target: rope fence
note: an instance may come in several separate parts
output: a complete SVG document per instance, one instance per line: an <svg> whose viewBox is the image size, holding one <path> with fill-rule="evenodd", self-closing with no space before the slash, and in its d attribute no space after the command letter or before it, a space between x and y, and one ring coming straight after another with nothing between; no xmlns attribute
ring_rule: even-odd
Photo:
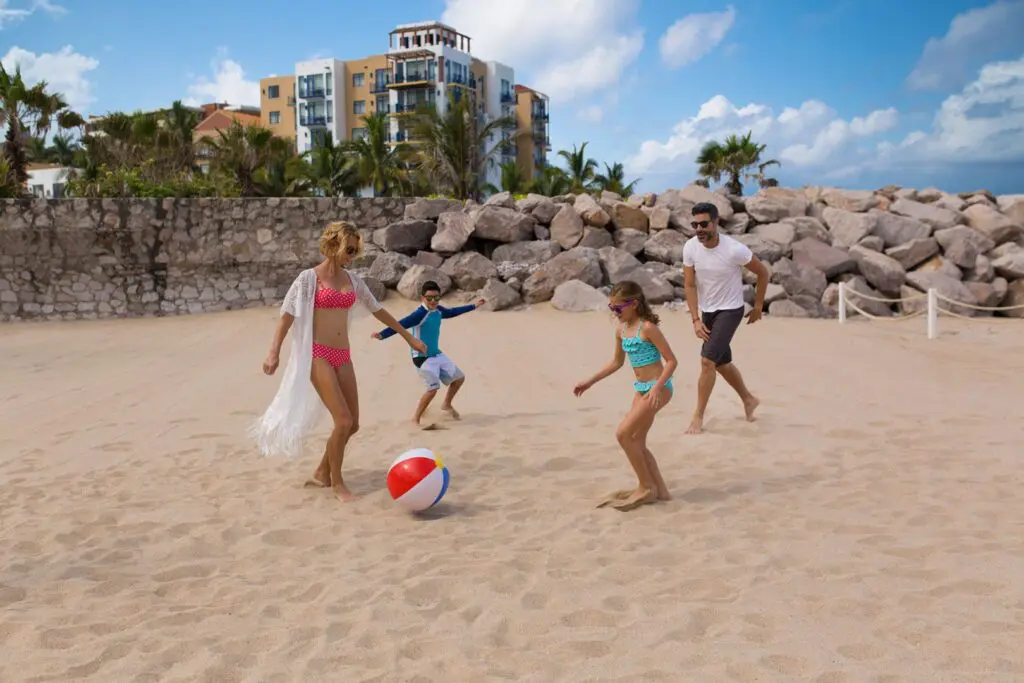
<svg viewBox="0 0 1024 683"><path fill-rule="evenodd" d="M868 319L886 322L900 322L926 315L927 319L927 339L935 339L938 335L938 318L940 313L951 317L972 320L972 316L962 314L943 306L940 302L964 309L988 312L1000 312L1024 309L1024 304L1014 306L986 307L954 300L941 294L935 288L930 288L924 293L909 297L895 298L876 297L847 287L846 283L840 282L838 296L838 316L840 324L846 324L848 309ZM901 315L881 316L870 314L850 300L851 295L862 300L888 304L901 304L922 301L926 302L924 306L912 312Z"/></svg>

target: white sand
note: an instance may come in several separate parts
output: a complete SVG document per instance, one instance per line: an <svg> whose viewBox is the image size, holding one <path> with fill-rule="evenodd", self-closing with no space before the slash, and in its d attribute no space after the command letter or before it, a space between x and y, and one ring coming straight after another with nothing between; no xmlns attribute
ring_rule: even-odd
<svg viewBox="0 0 1024 683"><path fill-rule="evenodd" d="M923 319L899 323L769 320L742 329L734 346L738 364L763 404L757 424L743 423L738 401L722 381L712 399L706 436L683 436L693 405L697 346L684 313L667 314L664 327L681 361L675 399L655 424L650 445L677 500L627 513L593 507L603 495L634 482L612 434L631 397L628 367L578 400L570 390L612 354L612 326L606 314L571 315L540 307L526 312L473 314L444 323L442 345L470 376L459 405L465 419L445 431L412 433L405 426L421 389L402 340L371 341L376 321L361 321L354 334L354 356L361 383L362 427L346 455L345 478L364 499L343 507L327 491L301 488L318 461L323 436L313 439L303 460L285 461L258 458L243 434L246 423L265 408L279 381L259 372L277 311L263 310L167 319L4 325L0 334L0 681L200 682L373 681L624 681L1008 682L1024 680L1024 503L1021 468L1024 447L1024 362L1019 321L941 321L942 338L928 342ZM452 472L452 487L436 514L422 521L401 513L383 487L386 467L399 452L418 445L436 449ZM389 299L396 315L412 307Z"/></svg>

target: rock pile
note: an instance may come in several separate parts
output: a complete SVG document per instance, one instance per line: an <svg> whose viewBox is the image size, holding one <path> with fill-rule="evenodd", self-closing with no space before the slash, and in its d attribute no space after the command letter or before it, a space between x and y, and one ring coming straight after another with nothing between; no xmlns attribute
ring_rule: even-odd
<svg viewBox="0 0 1024 683"><path fill-rule="evenodd" d="M639 282L652 304L684 300L681 260L682 245L692 236L690 210L696 202L710 202L718 206L723 231L747 245L773 272L766 299L767 314L796 317L830 317L836 315L839 282L870 297L915 299L891 305L857 297L855 303L872 316L914 313L923 303L914 296L931 288L957 302L986 307L1024 305L1024 195L997 197L984 190L953 195L932 189L916 190L890 186L874 192L812 187L802 189L764 188L751 197L738 197L692 185L681 189L623 198L613 193L571 195L549 198L533 194L517 200L507 193L496 194L480 205L443 199L417 199L406 205L404 219L366 233L368 249L359 266L379 295L392 288L408 299L417 298L420 284L428 279L437 281L443 289L479 292L495 310L546 301L563 310L587 310L600 306L609 286L627 278ZM753 301L753 275L745 273L746 299ZM955 308L962 315L986 315L970 308ZM1024 309L1005 313L1024 318Z"/></svg>

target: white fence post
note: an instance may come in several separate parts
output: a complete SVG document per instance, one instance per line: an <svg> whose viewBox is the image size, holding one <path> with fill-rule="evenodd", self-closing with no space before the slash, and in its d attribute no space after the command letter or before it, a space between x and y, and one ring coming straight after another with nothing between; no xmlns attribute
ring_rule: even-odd
<svg viewBox="0 0 1024 683"><path fill-rule="evenodd" d="M929 340L937 338L937 324L938 312L936 292L934 288L927 289L927 336Z"/></svg>
<svg viewBox="0 0 1024 683"><path fill-rule="evenodd" d="M847 315L846 306L846 296L845 283L841 281L838 286L838 318L840 324L845 324Z"/></svg>

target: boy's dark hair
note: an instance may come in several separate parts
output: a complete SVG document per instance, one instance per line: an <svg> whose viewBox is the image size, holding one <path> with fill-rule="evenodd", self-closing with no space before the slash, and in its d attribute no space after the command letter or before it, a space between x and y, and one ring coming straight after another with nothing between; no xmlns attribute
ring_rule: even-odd
<svg viewBox="0 0 1024 683"><path fill-rule="evenodd" d="M439 285L434 281L428 279L421 287L421 296L425 296L429 292L437 292L439 295L441 291Z"/></svg>
<svg viewBox="0 0 1024 683"><path fill-rule="evenodd" d="M691 215L696 216L702 214L707 214L713 222L719 220L719 212L715 204L707 202L702 202L694 205L691 211Z"/></svg>
<svg viewBox="0 0 1024 683"><path fill-rule="evenodd" d="M617 299L630 299L635 300L637 315L639 318L658 326L661 318L654 312L646 298L642 288L636 281L622 280L612 287L609 297Z"/></svg>

